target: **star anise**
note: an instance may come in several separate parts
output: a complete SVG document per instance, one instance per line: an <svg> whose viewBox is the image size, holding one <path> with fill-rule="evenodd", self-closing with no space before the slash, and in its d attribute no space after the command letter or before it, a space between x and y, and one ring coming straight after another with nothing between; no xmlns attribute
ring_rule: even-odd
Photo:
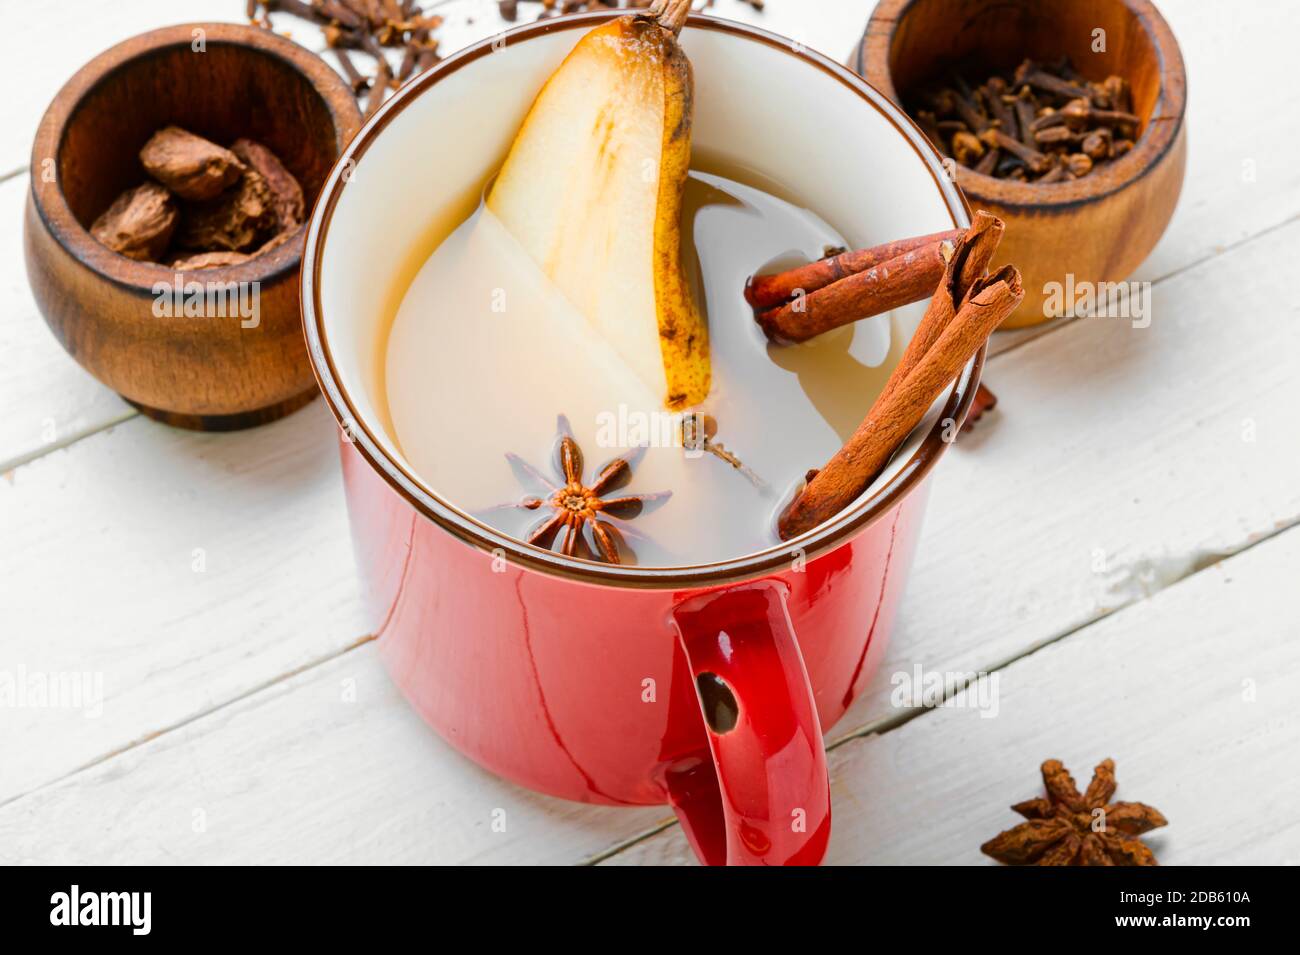
<svg viewBox="0 0 1300 955"><path fill-rule="evenodd" d="M981 852L1009 865L1074 866L1158 866L1152 851L1137 837L1168 822L1158 810L1137 802L1110 802L1117 788L1113 760L1107 759L1097 766L1087 790L1081 795L1072 777L1059 760L1047 760L1041 767L1047 796L1022 802L1010 807L1028 820L981 845Z"/></svg>
<svg viewBox="0 0 1300 955"><path fill-rule="evenodd" d="M621 549L631 554L625 539L626 533L602 518L628 521L640 515L647 505L665 501L672 492L640 495L627 495L610 498L604 495L627 486L631 478L633 455L616 457L599 469L589 485L583 483L583 456L566 418L562 415L558 417L554 464L561 481L557 484L514 453L507 453L507 458L515 468L548 490L547 497L528 497L514 506L532 510L547 509L548 513L525 537L527 543L551 549L558 543L560 552L568 556L578 556L614 564L622 564Z"/></svg>

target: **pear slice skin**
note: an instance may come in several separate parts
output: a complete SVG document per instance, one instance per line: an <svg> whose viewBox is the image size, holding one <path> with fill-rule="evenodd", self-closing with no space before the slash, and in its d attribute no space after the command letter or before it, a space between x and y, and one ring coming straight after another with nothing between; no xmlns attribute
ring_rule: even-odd
<svg viewBox="0 0 1300 955"><path fill-rule="evenodd" d="M690 161L693 108L693 69L672 33L646 17L628 16L609 21L584 36L542 89L524 121L487 199L488 207L534 259L561 292L672 411L699 405L710 392L711 373L707 324L696 306L681 263L681 208Z"/></svg>

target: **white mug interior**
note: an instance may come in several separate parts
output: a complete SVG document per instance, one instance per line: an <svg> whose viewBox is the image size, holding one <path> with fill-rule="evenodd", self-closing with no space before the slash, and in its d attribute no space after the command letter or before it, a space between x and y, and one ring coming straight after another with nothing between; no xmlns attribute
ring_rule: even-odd
<svg viewBox="0 0 1300 955"><path fill-rule="evenodd" d="M329 178L312 221L303 272L305 313L317 322L319 349L330 365L338 387L358 422L339 410L345 429L357 425L408 478L472 525L479 522L425 484L404 459L388 423L382 370L388 327L410 279L428 247L430 229L469 216L506 153L537 92L586 30L604 18L596 15L527 25L459 53L399 92L362 131ZM864 95L865 84L815 53L754 28L709 18L694 18L680 39L695 69L694 149L730 160L781 186L833 225L856 248L967 225L963 200L918 132L897 110L881 108L879 94ZM901 470L934 425L946 394L865 496L874 494ZM896 327L910 336L925 309L922 303L895 312Z"/></svg>

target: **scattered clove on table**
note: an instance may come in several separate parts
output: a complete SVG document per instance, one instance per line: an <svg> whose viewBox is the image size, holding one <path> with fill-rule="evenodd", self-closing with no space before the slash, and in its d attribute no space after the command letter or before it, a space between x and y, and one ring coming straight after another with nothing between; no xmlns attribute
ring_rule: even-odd
<svg viewBox="0 0 1300 955"><path fill-rule="evenodd" d="M439 60L436 32L443 22L442 16L425 13L413 0L312 0L311 4L297 0L251 0L247 9L249 22L267 28L274 28L270 14L281 13L312 23L320 27L355 95L365 99L364 113L367 117L377 111L391 89L435 64ZM358 51L367 55L375 62L373 75L367 77L358 67L351 54ZM401 65L395 78L385 50L401 50Z"/></svg>
<svg viewBox="0 0 1300 955"><path fill-rule="evenodd" d="M441 16L427 13L413 0L270 0L246 0L245 13L249 23L274 30L271 14L282 13L319 26L356 96L364 98L364 116L374 115L390 91L439 62L437 30L444 22ZM534 20L588 11L650 8L652 0L498 0L497 6L503 25L518 22L522 7L536 9ZM373 76L362 74L349 51L363 51L374 60ZM401 50L396 72L386 56L385 49ZM704 10L714 6L714 0L694 0L694 10ZM762 12L766 0L742 0L752 8Z"/></svg>

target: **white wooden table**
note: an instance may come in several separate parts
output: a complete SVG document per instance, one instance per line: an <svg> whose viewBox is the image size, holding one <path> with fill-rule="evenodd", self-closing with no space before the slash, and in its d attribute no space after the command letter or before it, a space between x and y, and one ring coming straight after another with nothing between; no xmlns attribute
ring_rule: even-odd
<svg viewBox="0 0 1300 955"><path fill-rule="evenodd" d="M1135 278L1153 283L1151 327L1093 318L1000 337L986 375L1002 406L946 457L937 478L920 552L888 657L874 683L830 735L834 823L829 862L987 864L977 846L1015 821L1008 804L1039 794L1038 763L1059 756L1083 779L1102 757L1117 759L1121 797L1156 804L1172 824L1149 839L1163 863L1300 862L1300 715L1294 702L1300 674L1300 322L1300 92L1292 77L1300 9L1290 0L1163 0L1190 73L1190 164L1181 203L1166 236ZM685 863L690 851L666 809L597 809L534 795L492 777L456 754L417 719L384 675L360 616L331 421L322 401L265 428L234 434L189 434L143 419L63 354L38 314L26 284L19 231L31 137L40 114L61 83L90 56L136 32L175 21L240 18L243 0L65 0L58 9L14 18L0 35L0 58L23 83L0 100L0 547L0 673L101 673L102 708L0 707L0 863L309 862ZM869 0L770 0L765 15L719 0L718 11L777 29L842 60L866 23ZM1000 691L995 719L967 706L904 710L891 702L892 674L924 670L996 673ZM319 49L319 37L293 23L295 38Z"/></svg>

